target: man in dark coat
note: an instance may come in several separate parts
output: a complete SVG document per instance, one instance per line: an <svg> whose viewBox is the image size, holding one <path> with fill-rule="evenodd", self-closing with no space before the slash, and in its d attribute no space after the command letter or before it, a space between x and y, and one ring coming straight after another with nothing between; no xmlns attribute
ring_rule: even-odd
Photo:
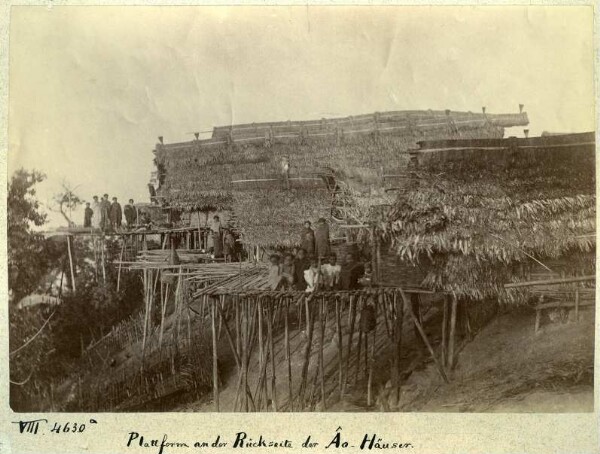
<svg viewBox="0 0 600 454"><path fill-rule="evenodd" d="M339 285L340 283L340 289L345 290L354 290L360 288L359 284L359 280L364 274L364 266L359 262L355 260L354 254L348 253L345 263L341 267Z"/></svg>
<svg viewBox="0 0 600 454"><path fill-rule="evenodd" d="M311 227L311 221L305 221L303 230L301 234L301 248L304 249L308 257L313 257L315 250L315 237L313 229Z"/></svg>
<svg viewBox="0 0 600 454"><path fill-rule="evenodd" d="M89 228L87 227L91 228L92 224L92 218L94 214L89 202L87 202L86 205L84 212L84 227Z"/></svg>
<svg viewBox="0 0 600 454"><path fill-rule="evenodd" d="M129 199L129 203L124 206L124 214L127 224L128 228L132 228L137 222L137 211L134 205L134 201L133 199Z"/></svg>
<svg viewBox="0 0 600 454"><path fill-rule="evenodd" d="M100 226L103 231L109 231L111 227L110 217L111 205L109 201L109 195L105 193L100 203L101 213L101 217Z"/></svg>
<svg viewBox="0 0 600 454"><path fill-rule="evenodd" d="M306 290L307 284L304 278L304 271L310 268L310 260L306 256L306 251L302 248L300 248L294 261L294 268L293 285L296 290L300 290L302 291Z"/></svg>
<svg viewBox="0 0 600 454"><path fill-rule="evenodd" d="M330 253L330 241L329 226L324 218L320 218L318 221L314 236L315 236L315 257L320 258L329 257Z"/></svg>
<svg viewBox="0 0 600 454"><path fill-rule="evenodd" d="M113 201L110 207L110 219L113 230L120 229L122 222L122 210L121 206L118 202L116 197L111 198Z"/></svg>

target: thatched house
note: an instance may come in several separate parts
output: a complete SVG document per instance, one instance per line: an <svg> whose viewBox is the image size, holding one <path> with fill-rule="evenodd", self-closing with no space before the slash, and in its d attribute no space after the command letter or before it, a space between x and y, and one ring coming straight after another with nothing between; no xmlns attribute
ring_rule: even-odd
<svg viewBox="0 0 600 454"><path fill-rule="evenodd" d="M540 273L555 277L594 274L595 250L595 133L583 133L527 138L421 141L418 150L412 152L411 169L413 177L411 186L399 196L386 224L395 251L404 262L420 263L427 273L422 285L433 290L447 292L465 300L479 300L498 297L505 301L523 301L528 295L504 287L508 282L532 280L532 274L540 278Z"/></svg>
<svg viewBox="0 0 600 454"><path fill-rule="evenodd" d="M156 170L156 197L164 207L189 212L229 211L244 243L249 245L272 246L289 246L296 243L304 219L328 218L335 234L335 220L347 224L362 224L372 215L373 207L389 205L396 195L391 189L403 184L409 157L407 153L418 141L440 139L502 138L506 127L528 125L528 118L520 106L521 113L501 115L466 113L443 111L415 111L389 112L324 120L235 125L214 128L211 139L198 139L183 143L164 144L161 138L154 151Z"/></svg>

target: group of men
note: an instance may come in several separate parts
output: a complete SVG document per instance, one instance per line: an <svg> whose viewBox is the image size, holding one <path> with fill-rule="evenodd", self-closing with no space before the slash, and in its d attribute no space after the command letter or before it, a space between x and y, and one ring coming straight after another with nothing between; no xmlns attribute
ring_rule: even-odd
<svg viewBox="0 0 600 454"><path fill-rule="evenodd" d="M218 215L214 215L212 223L210 227L212 236L213 246L213 254L214 258L224 258L226 262L231 262L236 260L236 240L231 229L224 228Z"/></svg>
<svg viewBox="0 0 600 454"><path fill-rule="evenodd" d="M343 264L339 266L335 253L320 259L307 257L306 251L302 248L294 248L293 252L285 255L281 264L279 255L275 254L270 256L269 279L269 286L273 290L289 289L310 292L317 290L354 290L371 285L371 274L370 267L358 261L353 253L348 253Z"/></svg>
<svg viewBox="0 0 600 454"><path fill-rule="evenodd" d="M301 246L293 248L291 253L285 254L282 261L279 255L275 254L270 256L269 278L269 285L272 290L289 289L312 292L318 289L323 290L354 290L371 283L370 269L358 261L353 253L348 253L343 264L338 265L336 255L331 252L329 233L329 228L325 219L321 218L317 223L317 227L313 231L310 220L305 222L301 237Z"/></svg>
<svg viewBox="0 0 600 454"><path fill-rule="evenodd" d="M123 209L118 201L117 197L113 197L111 204L108 193L104 195L100 200L98 196L93 196L93 203L87 202L84 214L84 227L89 228L99 229L105 232L121 230L122 226L123 214L129 229L137 224L138 214L133 199L130 199Z"/></svg>

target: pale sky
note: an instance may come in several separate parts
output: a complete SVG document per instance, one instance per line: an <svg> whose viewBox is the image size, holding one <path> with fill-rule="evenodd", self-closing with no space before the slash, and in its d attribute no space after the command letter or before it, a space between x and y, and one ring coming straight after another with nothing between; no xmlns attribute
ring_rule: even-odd
<svg viewBox="0 0 600 454"><path fill-rule="evenodd" d="M167 143L193 139L193 132L233 123L314 119L390 110L423 109L479 110L485 105L490 113L516 113L521 102L529 114L531 135L539 135L542 131L579 132L594 130L592 7L177 7L12 7L10 34L9 177L18 166L45 171L49 179L39 187L39 199L46 203L66 179L84 199L107 192L124 202L131 197L138 201L148 201L147 183L153 167L151 150L161 134ZM64 222L58 215L50 216L55 225ZM510 135L523 135L522 128Z"/></svg>

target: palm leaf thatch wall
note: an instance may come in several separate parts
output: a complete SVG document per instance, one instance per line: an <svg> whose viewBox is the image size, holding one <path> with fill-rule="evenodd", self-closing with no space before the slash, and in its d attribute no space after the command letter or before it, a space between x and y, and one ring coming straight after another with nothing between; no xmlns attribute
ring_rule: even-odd
<svg viewBox="0 0 600 454"><path fill-rule="evenodd" d="M335 196L343 188L347 218L353 209L357 218L364 215L368 204L390 203L392 199L385 195L385 174L405 170L409 157L406 151L415 147L418 141L426 139L489 137L502 137L506 126L525 125L528 121L526 114L500 115L422 111L394 112L311 122L285 122L215 128L211 139L156 146L155 159L160 185L157 192L164 205L189 211L233 210L244 242L268 246L294 244L304 220L329 219ZM289 183L285 182L282 167L284 162L289 163Z"/></svg>
<svg viewBox="0 0 600 454"><path fill-rule="evenodd" d="M454 293L458 296L479 299L499 296L504 301L522 301L526 295L514 291L506 292L503 287L506 282L522 279L523 265L545 266L558 260L569 265L571 273L593 270L595 245L595 149L593 133L528 139L487 140L421 143L421 149L413 153L412 169L414 177L411 188L399 196L386 225L397 254L406 262L427 264L428 272L423 284L432 289Z"/></svg>

